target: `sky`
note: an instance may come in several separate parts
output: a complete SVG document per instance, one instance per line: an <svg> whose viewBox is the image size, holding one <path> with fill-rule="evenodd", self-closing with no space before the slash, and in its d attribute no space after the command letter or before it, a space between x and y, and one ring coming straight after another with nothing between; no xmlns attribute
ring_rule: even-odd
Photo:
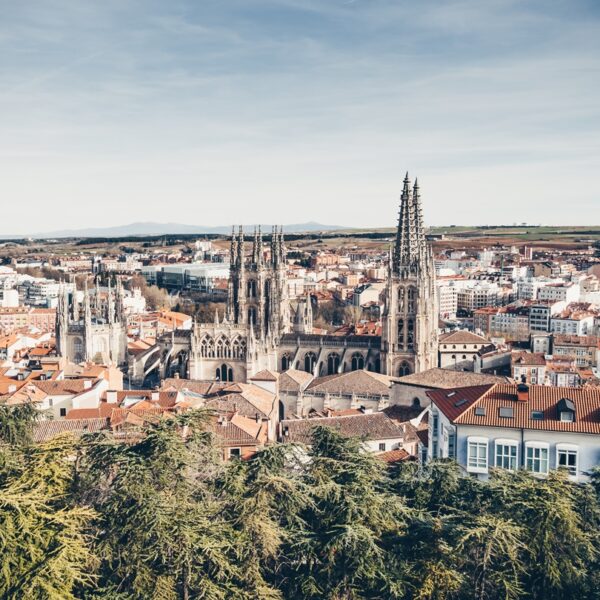
<svg viewBox="0 0 600 600"><path fill-rule="evenodd" d="M600 225L600 2L596 0L57 0L0 1L0 234L28 234L70 228L110 226L142 221L173 222L211 226L232 224L317 222L356 227L394 226L404 172L419 178L426 222L431 225L528 223Z"/></svg>

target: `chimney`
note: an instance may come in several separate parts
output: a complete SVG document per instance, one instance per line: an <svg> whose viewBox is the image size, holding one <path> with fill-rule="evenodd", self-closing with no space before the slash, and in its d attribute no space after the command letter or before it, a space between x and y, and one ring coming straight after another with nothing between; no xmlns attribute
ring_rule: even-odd
<svg viewBox="0 0 600 600"><path fill-rule="evenodd" d="M88 390L92 388L92 381L90 380L84 380L83 384L84 390Z"/></svg>
<svg viewBox="0 0 600 600"><path fill-rule="evenodd" d="M8 387L8 393L15 393L17 390L17 386L13 384L10 384Z"/></svg>
<svg viewBox="0 0 600 600"><path fill-rule="evenodd" d="M109 403L116 403L117 401L117 391L115 390L108 390L106 393L106 401Z"/></svg>
<svg viewBox="0 0 600 600"><path fill-rule="evenodd" d="M159 399L159 392L157 391L153 391L151 394L151 400L154 401L158 401Z"/></svg>
<svg viewBox="0 0 600 600"><path fill-rule="evenodd" d="M517 400L527 402L529 399L529 387L526 383L521 383L517 385Z"/></svg>
<svg viewBox="0 0 600 600"><path fill-rule="evenodd" d="M180 377L180 376L179 372L175 372L174 377L175 379L179 379Z"/></svg>

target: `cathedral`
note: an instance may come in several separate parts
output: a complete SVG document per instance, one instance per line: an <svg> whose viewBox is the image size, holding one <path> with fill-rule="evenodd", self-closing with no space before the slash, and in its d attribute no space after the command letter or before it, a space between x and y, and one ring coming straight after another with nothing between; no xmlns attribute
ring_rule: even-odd
<svg viewBox="0 0 600 600"><path fill-rule="evenodd" d="M123 292L120 281L117 280L116 290L111 289L110 284L105 298L103 298L97 285L92 295L86 285L81 302L76 293L69 297L65 287L59 297L56 315L55 334L58 353L74 363L93 362L109 365L110 364L123 365L127 364L127 326L123 303Z"/></svg>
<svg viewBox="0 0 600 600"><path fill-rule="evenodd" d="M318 376L365 369L393 376L402 376L437 366L437 317L434 261L431 249L426 243L418 183L411 186L407 173L403 187L395 242L389 256L386 286L383 293L382 335L321 335L312 333L312 308L309 298L300 299L295 308L291 306L287 291L285 250L282 229L273 229L267 249L260 230L255 231L250 256L245 253L246 240L242 229L232 232L227 308L224 319L220 322L217 314L213 323L195 325L190 337L187 376L191 379L229 381L244 381L262 370L284 371L290 369L304 370Z"/></svg>

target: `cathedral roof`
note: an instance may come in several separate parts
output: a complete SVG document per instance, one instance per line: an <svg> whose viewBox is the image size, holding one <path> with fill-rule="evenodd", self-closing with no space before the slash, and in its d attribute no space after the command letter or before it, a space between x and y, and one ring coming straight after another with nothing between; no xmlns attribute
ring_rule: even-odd
<svg viewBox="0 0 600 600"><path fill-rule="evenodd" d="M348 395L354 394L359 395L382 395L389 396L392 380L391 378L385 375L364 370L358 370L345 373L337 374L316 378L307 386L306 390L312 392L341 394Z"/></svg>
<svg viewBox="0 0 600 600"><path fill-rule="evenodd" d="M510 381L508 378L480 373L453 370L438 368L433 368L421 372L408 375L395 379L396 383L434 389L449 389L458 387L482 385L494 383L500 383Z"/></svg>
<svg viewBox="0 0 600 600"><path fill-rule="evenodd" d="M248 379L251 381L277 381L279 377L279 374L273 371L268 369L264 369Z"/></svg>
<svg viewBox="0 0 600 600"><path fill-rule="evenodd" d="M313 375L304 371L294 369L290 369L280 374L279 383L279 390L286 392L296 392L304 389L314 377Z"/></svg>

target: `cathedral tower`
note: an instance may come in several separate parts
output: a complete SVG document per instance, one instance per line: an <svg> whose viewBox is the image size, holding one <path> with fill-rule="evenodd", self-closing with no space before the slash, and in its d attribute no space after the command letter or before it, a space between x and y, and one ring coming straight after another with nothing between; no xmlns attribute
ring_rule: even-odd
<svg viewBox="0 0 600 600"><path fill-rule="evenodd" d="M389 259L382 332L382 370L390 376L401 376L425 370L437 366L437 311L434 262L431 248L426 244L418 182L412 187L407 173L404 181L395 243Z"/></svg>
<svg viewBox="0 0 600 600"><path fill-rule="evenodd" d="M289 310L287 292L285 250L282 231L274 227L271 234L270 253L266 251L260 227L255 229L250 258L246 258L244 251L245 239L241 226L237 235L233 230L230 254L230 274L226 317L231 324L252 326L258 340L272 336L276 339L289 328Z"/></svg>

